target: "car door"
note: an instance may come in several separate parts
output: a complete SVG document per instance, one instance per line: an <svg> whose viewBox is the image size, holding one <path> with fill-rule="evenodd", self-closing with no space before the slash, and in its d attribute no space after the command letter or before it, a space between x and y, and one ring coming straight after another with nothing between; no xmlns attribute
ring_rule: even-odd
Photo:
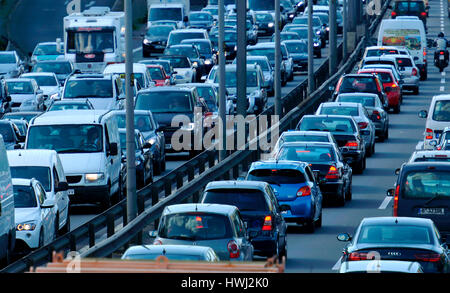
<svg viewBox="0 0 450 293"><path fill-rule="evenodd" d="M54 229L54 215L52 215L52 209L48 208L43 208L41 207L44 203L47 198L46 195L45 191L40 184L34 182L33 187L35 192L38 198L38 200L40 208L40 218L42 225L44 228L44 243L45 245L51 241L55 232Z"/></svg>
<svg viewBox="0 0 450 293"><path fill-rule="evenodd" d="M305 166L305 174L307 175L307 179L312 185L311 189L312 191L311 195L313 196L315 205L315 209L316 213L313 218L317 218L320 216L320 212L322 208L322 195L319 187L313 172L312 171L308 165L306 168Z"/></svg>

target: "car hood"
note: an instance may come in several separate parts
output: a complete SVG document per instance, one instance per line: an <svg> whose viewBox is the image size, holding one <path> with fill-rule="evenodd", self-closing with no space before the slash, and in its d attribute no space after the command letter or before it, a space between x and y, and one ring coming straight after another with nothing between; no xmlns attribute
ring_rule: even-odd
<svg viewBox="0 0 450 293"><path fill-rule="evenodd" d="M307 54L301 53L291 53L290 55L293 59L294 60L307 60L308 56Z"/></svg>
<svg viewBox="0 0 450 293"><path fill-rule="evenodd" d="M55 60L60 56L63 56L61 55L42 55L38 56L35 56L36 60L38 61Z"/></svg>
<svg viewBox="0 0 450 293"><path fill-rule="evenodd" d="M105 158L104 153L98 152L100 153L59 153L60 158L66 175L75 174L96 173L101 172L100 166L105 166L104 162Z"/></svg>
<svg viewBox="0 0 450 293"><path fill-rule="evenodd" d="M168 37L160 36L145 36L145 39L149 40L147 41L159 42L166 41L167 43Z"/></svg>
<svg viewBox="0 0 450 293"><path fill-rule="evenodd" d="M247 87L246 90L246 94L249 95L253 92L259 90L257 87ZM232 95L236 95L237 93L237 88L235 87L227 87L228 92Z"/></svg>
<svg viewBox="0 0 450 293"><path fill-rule="evenodd" d="M32 208L15 208L15 224L18 224L33 221L38 221L40 218L39 208L38 207L34 207Z"/></svg>
<svg viewBox="0 0 450 293"><path fill-rule="evenodd" d="M7 73L8 73L16 69L16 64L0 64L0 74Z"/></svg>

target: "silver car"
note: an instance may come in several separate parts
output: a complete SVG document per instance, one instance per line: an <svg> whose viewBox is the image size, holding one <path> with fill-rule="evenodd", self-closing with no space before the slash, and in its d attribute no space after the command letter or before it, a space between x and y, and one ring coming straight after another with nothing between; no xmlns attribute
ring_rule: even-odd
<svg viewBox="0 0 450 293"><path fill-rule="evenodd" d="M126 250L121 259L126 260L154 260L161 256L167 257L169 260L182 261L195 261L218 262L219 260L218 256L212 248L203 246L185 245L138 245L130 247Z"/></svg>
<svg viewBox="0 0 450 293"><path fill-rule="evenodd" d="M19 76L20 74L24 72L24 64L20 59L16 51L2 51L4 52L0 52L0 77L9 78L15 78Z"/></svg>
<svg viewBox="0 0 450 293"><path fill-rule="evenodd" d="M237 207L228 205L210 204L178 204L165 207L161 216L158 231L149 234L156 237L153 244L164 245L193 245L212 247L221 260L252 261L254 249L251 243L245 226Z"/></svg>
<svg viewBox="0 0 450 293"><path fill-rule="evenodd" d="M257 64L260 66L263 73L265 82L268 87L268 93L269 97L274 95L274 70L270 64L270 63L269 59L265 56L247 56L246 59L247 64ZM237 64L237 59L234 59L233 63L231 64Z"/></svg>
<svg viewBox="0 0 450 293"><path fill-rule="evenodd" d="M402 76L403 83L402 88L404 90L412 90L415 95L419 94L419 79L420 81L419 72L419 68L415 64L413 57L409 55L391 55L396 59L399 70Z"/></svg>
<svg viewBox="0 0 450 293"><path fill-rule="evenodd" d="M30 78L35 79L39 87L43 92L43 96L44 110L46 110L53 102L61 99L61 93L62 89L55 73L51 72L36 72L32 73L25 73L20 76L20 78Z"/></svg>
<svg viewBox="0 0 450 293"><path fill-rule="evenodd" d="M324 103L321 103L316 111L316 115L341 115L352 116L357 124L360 130L361 135L364 139L367 156L372 156L375 152L375 127L373 123L370 118L370 116L366 109L360 103L342 102L328 102Z"/></svg>
<svg viewBox="0 0 450 293"><path fill-rule="evenodd" d="M33 111L42 110L43 104L43 91L39 87L37 83L34 79L30 78L18 78L14 79L6 79L6 81L8 92L11 97L11 111Z"/></svg>

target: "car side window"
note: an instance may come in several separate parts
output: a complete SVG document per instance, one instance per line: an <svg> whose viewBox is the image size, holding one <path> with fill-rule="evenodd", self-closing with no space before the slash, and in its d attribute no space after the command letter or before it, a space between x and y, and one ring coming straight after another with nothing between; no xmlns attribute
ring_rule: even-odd
<svg viewBox="0 0 450 293"><path fill-rule="evenodd" d="M272 187L269 184L266 189L266 192L268 196L271 203L269 203L269 206L271 206L271 210L276 209L274 210L278 213L280 213L280 210L277 198L276 197Z"/></svg>
<svg viewBox="0 0 450 293"><path fill-rule="evenodd" d="M106 153L109 153L110 149L110 142L108 128L106 124L105 123L105 128L104 126L105 132L105 136L106 146L105 150L106 148Z"/></svg>
<svg viewBox="0 0 450 293"><path fill-rule="evenodd" d="M232 223L236 232L237 237L245 237L245 230L243 226L241 224L240 218L238 213L236 212L232 217Z"/></svg>
<svg viewBox="0 0 450 293"><path fill-rule="evenodd" d="M42 187L40 186L42 185L36 184L35 186L35 190L37 194L39 201L40 205L42 205L46 199L46 194Z"/></svg>
<svg viewBox="0 0 450 293"><path fill-rule="evenodd" d="M55 190L58 186L60 181L59 178L58 174L55 167L53 167L53 170L52 173L53 171L54 185Z"/></svg>
<svg viewBox="0 0 450 293"><path fill-rule="evenodd" d="M306 175L309 177L309 181L314 182L315 182L315 178L309 167L306 167L305 170Z"/></svg>

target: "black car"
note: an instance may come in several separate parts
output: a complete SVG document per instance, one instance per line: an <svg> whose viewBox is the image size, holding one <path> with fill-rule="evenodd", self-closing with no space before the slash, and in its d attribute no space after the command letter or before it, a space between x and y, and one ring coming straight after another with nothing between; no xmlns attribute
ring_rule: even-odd
<svg viewBox="0 0 450 293"><path fill-rule="evenodd" d="M175 45L168 47L164 50L163 56L183 56L187 57L196 69L196 73L197 81L198 83L200 81L202 76L208 73L205 67L205 56L202 56L197 48L194 44L178 44L180 45Z"/></svg>
<svg viewBox="0 0 450 293"><path fill-rule="evenodd" d="M450 164L443 162L429 162L416 162L403 164L400 170L396 170L398 177L396 183L396 188L388 190L388 196L394 196L393 216L427 218L432 220L438 228L441 233L446 235L450 234Z"/></svg>
<svg viewBox="0 0 450 293"><path fill-rule="evenodd" d="M194 115L195 107L201 107L203 108L196 88L178 87L155 87L148 89L139 91L135 103L135 110L151 110L154 117L164 134L165 142L165 152L178 152L189 151L191 157L195 155L202 149L202 145L198 146L194 140L194 133L196 130L201 131L202 123L194 123ZM172 126L173 118L184 116L189 118L189 123L180 123L176 126ZM178 134L173 143L172 136L176 133ZM175 146L171 144L176 143L178 144Z"/></svg>
<svg viewBox="0 0 450 293"><path fill-rule="evenodd" d="M284 43L289 54L292 58L294 63L294 71L307 71L308 69L308 53L307 42L306 42L302 40L292 40L288 41L286 41L282 42Z"/></svg>
<svg viewBox="0 0 450 293"><path fill-rule="evenodd" d="M6 149L9 150L21 148L20 143L25 141L25 136L22 136L18 128L13 122L6 120L0 120L0 135L2 135L5 146Z"/></svg>
<svg viewBox="0 0 450 293"><path fill-rule="evenodd" d="M207 39L188 39L181 41L180 45L181 44L191 44L195 46L198 50L200 54L200 59L201 57L204 61L204 74L208 74L213 66L217 63L217 57L216 52L212 45L211 41Z"/></svg>
<svg viewBox="0 0 450 293"><path fill-rule="evenodd" d="M275 23L273 15L269 12L267 12L259 11L255 13L256 19L256 23L258 26L258 36L270 36L274 33L275 29Z"/></svg>
<svg viewBox="0 0 450 293"><path fill-rule="evenodd" d="M167 42L168 38L170 32L176 28L171 25L153 25L155 26L150 26L147 30L145 35L142 35L143 37L142 45L143 57L150 57L154 53L162 53L166 47Z"/></svg>
<svg viewBox="0 0 450 293"><path fill-rule="evenodd" d="M145 142L143 137L139 130L135 129L135 158L136 174L136 178L137 188L142 188L148 183L153 182L153 165L151 152L149 151L150 145L148 142ZM119 134L122 151L122 163L126 164L126 149L127 145L126 136L126 129L122 128L119 128Z"/></svg>
<svg viewBox="0 0 450 293"><path fill-rule="evenodd" d="M51 72L55 73L61 85L64 85L66 79L73 73L74 73L74 68L73 63L67 60L46 60L44 61L38 61L33 67L32 72Z"/></svg>
<svg viewBox="0 0 450 293"><path fill-rule="evenodd" d="M307 44L308 42L308 35L307 37L308 32L308 28L307 26L299 25L287 25L283 30L283 32L293 32L298 34L301 41L302 40L304 40ZM322 57L321 50L323 46L321 40L317 34L313 34L313 53L317 58L321 58Z"/></svg>
<svg viewBox="0 0 450 293"><path fill-rule="evenodd" d="M389 260L412 261L420 263L425 273L430 272L439 272L448 273L449 259L447 255L448 250L446 242L440 235L438 230L432 220L427 219L404 217L375 217L373 218L364 218L356 230L355 235L351 236L347 233L342 233L337 236L339 241L349 242L343 251L341 262L368 260Z"/></svg>
<svg viewBox="0 0 450 293"><path fill-rule="evenodd" d="M160 129L159 125L156 121L151 111L143 110L134 110L135 129L140 131L144 138L145 142L150 144L149 149L152 155L153 163L154 174L158 175L162 173L166 169L165 146L165 140L163 131ZM126 110L115 110L114 112L116 115L118 126L120 128L126 128Z"/></svg>
<svg viewBox="0 0 450 293"><path fill-rule="evenodd" d="M296 130L309 131L328 131L332 133L337 143L342 154L347 161L355 170L356 174L361 174L366 166L366 153L364 140L361 136L359 128L357 124L351 116L325 115L304 115L296 127Z"/></svg>
<svg viewBox="0 0 450 293"><path fill-rule="evenodd" d="M228 29L224 32L225 52L226 61L227 60L232 60L236 57L237 49L237 31ZM210 39L214 47L218 50L218 35L219 35L218 31L216 32L215 32L210 35Z"/></svg>
<svg viewBox="0 0 450 293"><path fill-rule="evenodd" d="M217 181L208 183L206 187L200 202L204 204L208 203L213 204L223 204L236 206L239 210L249 232L250 240L254 248L254 254L265 257L271 257L276 255L281 259L282 256L287 256L287 225L282 215L282 209L279 205L272 188L269 183L257 181Z"/></svg>
<svg viewBox="0 0 450 293"><path fill-rule="evenodd" d="M391 15L392 19L394 19L398 16L417 16L423 22L425 29L427 28L426 23L427 25L427 11L429 7L425 7L424 1L423 0L411 1L410 0L406 1L398 1L398 0L394 2L393 8L390 4L390 9L392 9Z"/></svg>
<svg viewBox="0 0 450 293"><path fill-rule="evenodd" d="M352 196L352 170L334 143L318 142L286 142L281 147L276 156L276 160L289 160L306 162L310 164L313 171L316 175L319 183L320 188L325 200L334 200L339 206L344 206L346 200L351 200Z"/></svg>

